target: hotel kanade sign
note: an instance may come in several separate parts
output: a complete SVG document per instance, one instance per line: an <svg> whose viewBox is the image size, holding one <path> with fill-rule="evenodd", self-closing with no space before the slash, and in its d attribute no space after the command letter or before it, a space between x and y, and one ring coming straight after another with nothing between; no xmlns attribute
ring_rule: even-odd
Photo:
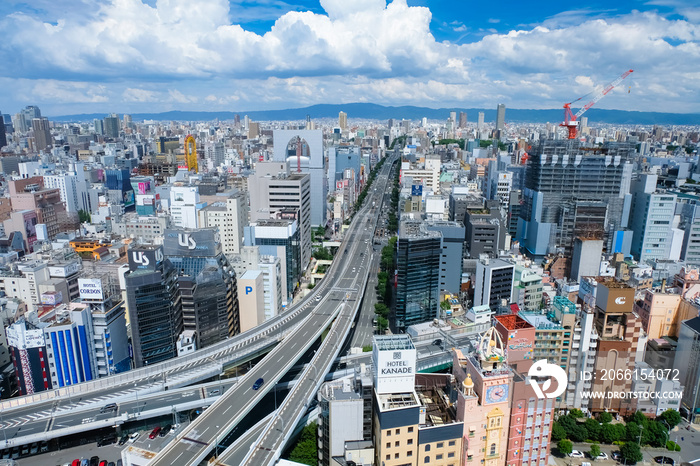
<svg viewBox="0 0 700 466"><path fill-rule="evenodd" d="M377 351L376 355L375 378L377 393L392 393L409 392L414 389L414 384L416 361L416 349L407 349L405 350L397 350Z"/></svg>

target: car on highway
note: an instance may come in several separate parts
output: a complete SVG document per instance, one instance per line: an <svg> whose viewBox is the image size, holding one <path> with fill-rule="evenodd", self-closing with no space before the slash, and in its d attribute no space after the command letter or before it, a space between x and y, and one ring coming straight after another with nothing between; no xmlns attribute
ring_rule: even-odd
<svg viewBox="0 0 700 466"><path fill-rule="evenodd" d="M675 462L672 458L665 456L656 456L658 457L654 457L654 461L659 464L667 464L673 466L675 466Z"/></svg>
<svg viewBox="0 0 700 466"><path fill-rule="evenodd" d="M316 301L320 301L321 300L321 296L320 294L316 296L315 299Z"/></svg>
<svg viewBox="0 0 700 466"><path fill-rule="evenodd" d="M258 390L264 383L264 379L262 378L260 378L256 380L252 387L253 390Z"/></svg>
<svg viewBox="0 0 700 466"><path fill-rule="evenodd" d="M139 438L140 434L139 432L135 432L129 435L129 442L132 443L133 443Z"/></svg>
<svg viewBox="0 0 700 466"><path fill-rule="evenodd" d="M597 457L591 459L598 460L608 460L609 458L606 452L600 452Z"/></svg>
<svg viewBox="0 0 700 466"><path fill-rule="evenodd" d="M160 426L156 426L149 435L149 439L153 439L157 437L161 431L161 427Z"/></svg>
<svg viewBox="0 0 700 466"><path fill-rule="evenodd" d="M572 450L572 451L569 455L569 457L574 458L584 458L584 454L580 451L576 450Z"/></svg>

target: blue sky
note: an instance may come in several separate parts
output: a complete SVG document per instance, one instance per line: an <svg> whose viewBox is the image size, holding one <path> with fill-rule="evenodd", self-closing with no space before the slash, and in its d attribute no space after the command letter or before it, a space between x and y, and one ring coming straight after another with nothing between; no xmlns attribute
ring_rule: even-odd
<svg viewBox="0 0 700 466"><path fill-rule="evenodd" d="M39 105L46 115L100 112L157 112L175 109L240 111L297 107L321 103L372 102L387 105L419 105L431 107L494 107L501 102L512 108L554 108L597 89L630 68L636 70L622 86L596 105L602 108L687 113L700 111L700 7L690 0L663 0L614 2L590 1L572 10L567 3L554 1L514 2L399 0L242 1L238 0L3 0L0 4L0 64L0 112L14 113L27 104Z"/></svg>

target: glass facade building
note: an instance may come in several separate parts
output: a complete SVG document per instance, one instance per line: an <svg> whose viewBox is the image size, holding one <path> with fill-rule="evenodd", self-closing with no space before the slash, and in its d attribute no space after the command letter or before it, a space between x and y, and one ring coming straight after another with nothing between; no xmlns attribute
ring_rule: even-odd
<svg viewBox="0 0 700 466"><path fill-rule="evenodd" d="M439 232L428 230L425 225L414 221L403 221L401 225L397 242L395 310L394 318L389 321L393 332L404 332L408 326L428 321L438 316L439 306L440 278L440 264L442 249L442 237Z"/></svg>

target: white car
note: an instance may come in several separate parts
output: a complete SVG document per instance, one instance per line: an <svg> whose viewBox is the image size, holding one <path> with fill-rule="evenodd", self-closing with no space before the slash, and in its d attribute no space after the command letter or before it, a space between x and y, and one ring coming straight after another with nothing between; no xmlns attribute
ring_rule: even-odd
<svg viewBox="0 0 700 466"><path fill-rule="evenodd" d="M584 454L581 452L577 450L572 450L572 451L569 455L569 457L574 458L584 458Z"/></svg>
<svg viewBox="0 0 700 466"><path fill-rule="evenodd" d="M601 453L595 458L593 459L598 460L608 460L609 458L607 454L608 453L603 452L599 452Z"/></svg>
<svg viewBox="0 0 700 466"><path fill-rule="evenodd" d="M131 443L133 443L139 438L140 434L139 432L135 432L129 435L129 440L127 440Z"/></svg>

